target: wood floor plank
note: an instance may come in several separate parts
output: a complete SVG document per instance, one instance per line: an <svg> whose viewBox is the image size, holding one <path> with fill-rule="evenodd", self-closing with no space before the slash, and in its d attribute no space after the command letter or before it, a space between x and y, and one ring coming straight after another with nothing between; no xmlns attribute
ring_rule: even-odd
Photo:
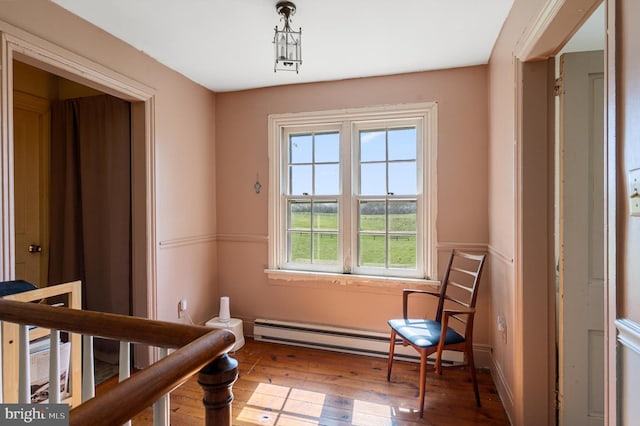
<svg viewBox="0 0 640 426"><path fill-rule="evenodd" d="M239 378L234 385L233 426L255 425L294 426L305 425L413 426L426 425L452 426L477 425L510 425L488 370L477 371L482 407L477 409L468 370L460 369L448 369L440 376L430 371L427 377L427 391L424 420L418 417L418 364L404 361L394 361L391 383L386 380L386 359L345 354L246 340L245 347L231 355L239 361ZM171 393L171 425L176 426L202 425L204 421L204 410L202 406L202 390L193 377ZM131 420L134 426L152 425L152 409L148 408ZM114 383L105 382L97 390L106 389Z"/></svg>

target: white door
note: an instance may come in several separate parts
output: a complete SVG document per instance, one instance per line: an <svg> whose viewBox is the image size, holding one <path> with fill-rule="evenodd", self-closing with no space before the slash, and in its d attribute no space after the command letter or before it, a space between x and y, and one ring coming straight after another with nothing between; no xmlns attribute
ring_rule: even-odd
<svg viewBox="0 0 640 426"><path fill-rule="evenodd" d="M563 54L560 59L561 85L560 97L559 210L559 413L560 425L604 425L604 419L604 214L604 171L604 59L602 51Z"/></svg>
<svg viewBox="0 0 640 426"><path fill-rule="evenodd" d="M14 96L14 145L15 239L16 251L15 278L24 280L39 286L47 286L48 252L48 168L49 120L49 104L48 100L15 91Z"/></svg>

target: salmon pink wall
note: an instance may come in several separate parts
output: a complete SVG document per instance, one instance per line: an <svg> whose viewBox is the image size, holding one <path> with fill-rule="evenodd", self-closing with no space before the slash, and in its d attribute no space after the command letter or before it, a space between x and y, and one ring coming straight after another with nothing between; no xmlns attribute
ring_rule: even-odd
<svg viewBox="0 0 640 426"><path fill-rule="evenodd" d="M617 291L610 293L617 303L616 317L635 326L635 335L630 336L626 333L624 345L618 343L617 353L622 354L618 368L622 376L609 381L612 387L620 383L620 391L616 402L620 408L618 424L630 424L635 423L640 415L640 406L636 403L639 389L637 378L640 372L640 218L629 214L631 192L627 184L629 171L640 168L640 29L638 25L640 18L640 4L633 0L623 0L609 6L609 13L618 18L615 20L616 32L615 46L609 54L610 63L614 63L617 68L617 91L618 95L615 125L617 129L618 169L609 175L618 184L617 213L618 228L617 255ZM614 348L610 356L614 359L616 352ZM616 407L612 401L610 409L615 411Z"/></svg>
<svg viewBox="0 0 640 426"><path fill-rule="evenodd" d="M468 247L485 252L488 238L487 210L487 70L485 66L390 76L278 87L236 92L218 93L216 97L216 120L218 251L218 272L220 293L231 297L231 314L251 321L256 318L291 320L383 331L387 330L386 319L401 313L400 290L360 285L343 286L324 282L304 282L269 280L263 272L267 264L268 232L268 114L318 111L379 105L434 101L438 103L438 135L437 156L438 208L437 229L439 257L445 259L452 247ZM476 330L476 343L487 343L486 305L489 283L485 280L481 289L480 310ZM253 190L257 177L264 187L259 195Z"/></svg>
<svg viewBox="0 0 640 426"><path fill-rule="evenodd" d="M514 424L544 424L547 420L547 409L531 403L527 405L524 397L525 391L523 357L523 348L518 343L518 337L522 335L522 323L518 324L517 300L520 290L516 280L517 242L520 237L516 233L516 137L516 61L514 54L524 34L528 31L545 4L544 0L516 0L499 36L489 61L489 173L488 182L489 236L489 249L491 256L488 273L492 291L490 295L491 303L490 322L495 325L498 317L505 319L506 330L500 333L495 326L490 328L490 342L493 352L493 374L507 412ZM547 353L541 354L539 359L546 359ZM547 370L535 373L547 375ZM536 397L542 395L538 388Z"/></svg>
<svg viewBox="0 0 640 426"><path fill-rule="evenodd" d="M139 51L82 20L47 0L3 1L0 10L0 30L10 33L23 31L53 44L55 48L61 48L108 68L134 81L142 83L153 91L155 112L153 132L155 136L155 196L156 223L151 235L157 243L157 267L153 272L157 278L157 319L177 320L177 302L182 297L188 298L191 315L196 322L203 322L211 312L218 294L215 283L216 265L215 235L216 231L215 112L215 94L162 65Z"/></svg>

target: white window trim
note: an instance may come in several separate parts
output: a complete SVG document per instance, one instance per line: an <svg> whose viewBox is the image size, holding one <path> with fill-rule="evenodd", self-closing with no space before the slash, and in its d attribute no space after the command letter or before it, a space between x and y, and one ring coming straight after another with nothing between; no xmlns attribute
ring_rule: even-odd
<svg viewBox="0 0 640 426"><path fill-rule="evenodd" d="M418 242L423 246L417 251L422 250L425 276L417 278L426 280L435 279L437 270L436 229L437 203L437 102L432 102L392 105L313 112L274 114L268 115L269 179L269 197L268 220L269 234L267 275L271 278L282 279L290 272L293 279L317 279L325 273L315 271L311 272L281 269L277 266L285 254L284 233L280 231L286 222L286 209L282 208L280 192L284 186L281 162L282 156L281 131L282 127L301 126L341 122L345 120L372 119L388 119L414 117L422 117L424 139L426 143L422 150L422 162L428 173L423 173L422 187L429 192L423 199L427 206L423 211L424 215L418 226L425 226L423 240ZM335 279L336 274L326 273L328 279ZM366 280L361 276L354 276L355 280ZM350 128L342 131L352 132ZM395 277L384 277L384 279L392 279ZM346 276L350 274L339 274Z"/></svg>

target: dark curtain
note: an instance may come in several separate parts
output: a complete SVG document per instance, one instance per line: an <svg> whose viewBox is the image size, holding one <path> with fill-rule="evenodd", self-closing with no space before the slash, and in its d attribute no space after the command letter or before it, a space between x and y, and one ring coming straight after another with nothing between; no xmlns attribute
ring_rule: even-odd
<svg viewBox="0 0 640 426"><path fill-rule="evenodd" d="M51 285L74 280L82 280L83 309L130 315L131 261L131 182L130 103L108 95L58 101L52 106L51 129L50 248L49 281Z"/></svg>

